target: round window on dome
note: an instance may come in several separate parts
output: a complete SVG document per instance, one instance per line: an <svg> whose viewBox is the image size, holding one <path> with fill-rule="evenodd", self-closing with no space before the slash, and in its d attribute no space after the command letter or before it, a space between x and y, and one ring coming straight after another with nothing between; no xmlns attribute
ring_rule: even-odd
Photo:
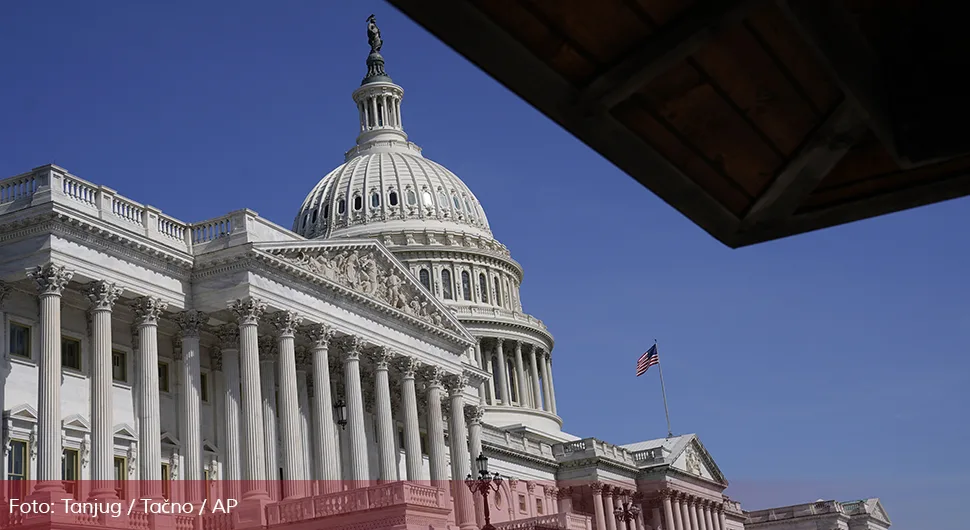
<svg viewBox="0 0 970 530"><path fill-rule="evenodd" d="M371 198L371 207L374 208L378 208L380 205L380 194L376 191L372 193Z"/></svg>
<svg viewBox="0 0 970 530"><path fill-rule="evenodd" d="M337 210L339 215L343 215L346 211L346 203L345 199L342 198L338 200L337 206Z"/></svg>
<svg viewBox="0 0 970 530"><path fill-rule="evenodd" d="M389 202L391 206L397 206L398 204L398 196L396 191L391 191L389 194Z"/></svg>
<svg viewBox="0 0 970 530"><path fill-rule="evenodd" d="M408 189L406 193L408 205L415 206L417 203L417 198L415 193L412 189Z"/></svg>

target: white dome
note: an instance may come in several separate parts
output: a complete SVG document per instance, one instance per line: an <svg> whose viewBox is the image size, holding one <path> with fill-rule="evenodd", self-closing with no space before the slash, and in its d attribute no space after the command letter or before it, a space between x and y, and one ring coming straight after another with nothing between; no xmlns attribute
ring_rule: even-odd
<svg viewBox="0 0 970 530"><path fill-rule="evenodd" d="M372 144L366 151L356 148L349 153L347 161L324 177L307 196L294 222L293 230L306 238L331 237L363 237L389 232L413 231L420 232L427 230L470 234L492 239L486 216L477 199L465 184L453 173L439 164L423 157L417 147L410 143L392 141L381 148Z"/></svg>

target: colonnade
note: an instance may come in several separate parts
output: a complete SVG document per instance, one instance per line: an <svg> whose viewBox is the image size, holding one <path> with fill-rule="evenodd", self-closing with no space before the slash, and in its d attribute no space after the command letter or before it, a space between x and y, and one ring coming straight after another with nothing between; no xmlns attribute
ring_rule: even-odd
<svg viewBox="0 0 970 530"><path fill-rule="evenodd" d="M660 490L660 498L652 501L645 506L649 511L651 519L651 525L654 529L661 528L668 530L726 530L724 508L723 503L693 495L689 493L670 489Z"/></svg>
<svg viewBox="0 0 970 530"><path fill-rule="evenodd" d="M314 494L304 490L309 481L320 481L321 493L369 484L368 446L365 433L361 359L366 357L374 366L373 393L380 481L422 480L417 381L426 395L431 480L443 485L449 476L463 478L470 473L472 457L481 453L481 407L463 402L468 377L398 354L353 334L338 336L335 329L285 310L268 313L266 302L253 298L232 301L227 306L237 321L211 329L208 314L193 309L175 313L172 319L178 326L175 355L181 370L179 390L180 448L185 463L180 478L200 485L203 475L200 405L201 393L200 332L214 330L222 344L213 358L214 387L223 389L223 479L244 491L226 493L245 499L269 499L267 480L277 479L268 463L276 459L269 454L266 431L279 425L285 499ZM40 356L38 366L38 414L37 468L38 492L62 493L61 379L60 317L62 293L74 275L66 267L48 264L27 273L40 290ZM142 498L161 499L161 447L158 355L158 325L167 305L159 299L145 295L129 302L135 319L131 332L138 365L135 381L138 423L138 463ZM97 481L91 497L112 497L113 463L111 340L112 309L123 289L107 281L93 281L82 287L92 304L91 437L92 478ZM343 392L347 410L348 468L341 474L337 444L321 441L336 440L330 354L335 353L343 372ZM398 477L389 371L392 365L400 376L406 476ZM467 487L454 488L456 521L462 529L473 529L475 516ZM310 399L297 374L310 374L313 391L312 435L301 423L301 403ZM449 401L450 475L446 450L442 398ZM264 376L273 369L279 373L279 410L264 409L265 402L275 402L275 379ZM259 324L271 324L273 349L259 343ZM295 346L297 337L310 343L309 352L298 366ZM202 491L185 491L189 499L198 498Z"/></svg>
<svg viewBox="0 0 970 530"><path fill-rule="evenodd" d="M497 338L499 339L480 339L475 348L475 360L482 369L496 376L488 381L488 391L481 394L488 397L488 404L525 407L557 413L552 371L551 354L540 347L527 342ZM510 359L512 360L512 371L506 368ZM516 399L512 399L512 389L517 390ZM483 341L487 341L487 345L483 345Z"/></svg>

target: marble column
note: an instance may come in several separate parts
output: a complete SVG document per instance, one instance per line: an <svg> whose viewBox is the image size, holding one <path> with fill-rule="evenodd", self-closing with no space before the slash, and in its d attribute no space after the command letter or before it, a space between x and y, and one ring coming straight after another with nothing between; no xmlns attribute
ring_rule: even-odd
<svg viewBox="0 0 970 530"><path fill-rule="evenodd" d="M651 509L651 530L671 530L664 525L661 521L660 507L655 503L653 503ZM663 524L664 528L660 528Z"/></svg>
<svg viewBox="0 0 970 530"><path fill-rule="evenodd" d="M691 530L705 530L703 527L703 520L700 511L699 501L691 496L687 501L689 515L690 517Z"/></svg>
<svg viewBox="0 0 970 530"><path fill-rule="evenodd" d="M727 530L726 525L724 509L724 505L722 504L718 506L717 512L718 530Z"/></svg>
<svg viewBox="0 0 970 530"><path fill-rule="evenodd" d="M508 374L506 358L504 352L503 343L503 339L498 339L496 343L496 357L498 364L498 368L494 371L498 374L499 396L501 401L501 405L507 406L511 406L510 393L510 384L507 375Z"/></svg>
<svg viewBox="0 0 970 530"><path fill-rule="evenodd" d="M520 407L526 407L531 406L531 394L530 389L531 385L528 384L525 371L522 353L522 341L515 341L514 358L515 368L518 385L518 401Z"/></svg>
<svg viewBox="0 0 970 530"><path fill-rule="evenodd" d="M278 311L273 316L271 321L277 333L279 395L278 404L279 427L281 431L280 440L282 445L283 495L285 499L297 498L303 495L304 465L299 409L299 393L297 387L295 341L296 328L302 323L302 317L291 311Z"/></svg>
<svg viewBox="0 0 970 530"><path fill-rule="evenodd" d="M572 491L570 487L564 487L562 488L557 488L556 495L558 506L558 512L564 514L573 512L572 499Z"/></svg>
<svg viewBox="0 0 970 530"><path fill-rule="evenodd" d="M37 426L38 430L37 457L37 492L47 492L52 496L64 492L61 480L62 434L61 397L61 295L74 273L62 266L47 264L31 270L28 275L38 286L41 321L40 332L40 358L38 364L38 391Z"/></svg>
<svg viewBox="0 0 970 530"><path fill-rule="evenodd" d="M484 354L483 362L484 364L483 369L493 377L488 378L488 388L490 392L488 404L493 406L499 404L500 393L499 389L500 387L495 375L497 371L494 368L497 362L496 353L495 351L490 350Z"/></svg>
<svg viewBox="0 0 970 530"><path fill-rule="evenodd" d="M553 369L551 359L551 352L546 352L545 356L546 372L548 375L548 381L551 410L552 414L558 414L554 384Z"/></svg>
<svg viewBox="0 0 970 530"><path fill-rule="evenodd" d="M423 461L421 452L419 424L415 379L416 372L420 365L414 358L406 357L401 360L400 366L402 374L402 403L404 422L404 442L406 469L406 477L408 481L416 481L421 479L422 465Z"/></svg>
<svg viewBox="0 0 970 530"><path fill-rule="evenodd" d="M687 518L686 507L683 503L682 495L678 492L672 492L671 499L673 506L674 520L675 530L689 530L689 518Z"/></svg>
<svg viewBox="0 0 970 530"><path fill-rule="evenodd" d="M447 388L450 404L450 427L449 432L452 485L456 525L462 530L475 530L474 509L470 491L462 480L470 474L470 461L468 447L468 432L465 420L464 390L468 383L468 377L463 376L450 376L444 381Z"/></svg>
<svg viewBox="0 0 970 530"><path fill-rule="evenodd" d="M470 405L465 405L464 410L465 418L468 428L468 437L470 468L469 474L478 479L476 460L482 453L482 426L481 421L483 416L484 410L482 406ZM480 529L484 524L484 514L483 497L480 495L474 495L475 513L475 518L476 524Z"/></svg>
<svg viewBox="0 0 970 530"><path fill-rule="evenodd" d="M208 316L197 310L190 310L177 313L175 320L180 329L182 357L180 377L181 381L179 401L180 407L180 438L184 468L180 476L186 482L185 487L186 500L193 502L201 500L203 472L200 405L201 391L201 359L199 330L208 322Z"/></svg>
<svg viewBox="0 0 970 530"><path fill-rule="evenodd" d="M296 350L296 376L298 396L299 419L301 438L301 453L303 457L303 473L304 481L312 481L314 476L313 457L311 441L311 435L312 431L311 422L310 394L312 390L312 383L308 377L308 369L311 363L309 351L304 346L298 346ZM314 493L311 484L307 482L304 487L309 496Z"/></svg>
<svg viewBox="0 0 970 530"><path fill-rule="evenodd" d="M530 348L529 358L530 366L530 377L532 385L532 399L533 408L538 409L542 409L542 402L540 382L537 359L537 347L533 345Z"/></svg>
<svg viewBox="0 0 970 530"><path fill-rule="evenodd" d="M384 482L392 482L397 480L397 453L394 440L395 428L392 416L389 375L389 363L392 357L391 353L387 348L379 347L372 354L375 370L375 401L376 431L378 446L379 472L379 481Z"/></svg>
<svg viewBox="0 0 970 530"><path fill-rule="evenodd" d="M334 335L332 329L322 324L313 324L306 329L306 334L311 342L312 374L314 385L313 407L315 436L314 455L317 479L321 481L320 486L320 493L331 493L341 490L339 470L339 456L336 444L336 425L334 421L331 388L329 358L329 344Z"/></svg>
<svg viewBox="0 0 970 530"><path fill-rule="evenodd" d="M364 407L362 393L359 362L361 350L364 346L364 341L361 337L352 336L346 342L346 347L344 353L344 387L345 385L349 442L349 478L354 488L365 487L369 478L367 456L367 447L364 423Z"/></svg>
<svg viewBox="0 0 970 530"><path fill-rule="evenodd" d="M696 523L696 518L693 510L691 506L692 498L685 494L680 494L681 499L680 504L682 515L683 524L686 530L698 530Z"/></svg>
<svg viewBox="0 0 970 530"><path fill-rule="evenodd" d="M538 356L539 368L542 379L543 401L543 411L552 412L551 384L550 383L551 378L546 360L546 351L539 349L536 354Z"/></svg>
<svg viewBox="0 0 970 530"><path fill-rule="evenodd" d="M138 337L132 337L133 343L137 343L137 355L136 364L138 372L135 385L137 394L136 404L138 417L139 453L138 463L142 498L160 499L162 495L161 480L161 441L157 328L160 315L167 307L158 297L139 297L130 304L134 314L134 327Z"/></svg>
<svg viewBox="0 0 970 530"><path fill-rule="evenodd" d="M271 336L263 336L258 338L258 343L260 372L260 393L262 400L260 416L263 422L264 472L268 494L273 499L278 500L280 495L280 486L279 482L280 468L278 458L278 422L276 376L277 346Z"/></svg>
<svg viewBox="0 0 970 530"><path fill-rule="evenodd" d="M222 442L223 450L222 475L225 482L225 498L239 499L241 493L239 486L242 479L241 462L240 431L240 382L239 341L239 326L235 324L226 324L217 329L221 349L223 385L225 391L222 422L224 426L225 438Z"/></svg>
<svg viewBox="0 0 970 530"><path fill-rule="evenodd" d="M488 371L487 367L486 367L481 346L481 338L476 338L474 346L474 352L476 365L486 371ZM479 385L479 400L481 405L487 404L486 394L486 381L483 379Z"/></svg>
<svg viewBox="0 0 970 530"><path fill-rule="evenodd" d="M705 530L715 530L714 525L711 514L711 507L710 502L705 500L702 504L702 507L704 516Z"/></svg>
<svg viewBox="0 0 970 530"><path fill-rule="evenodd" d="M431 470L430 477L435 486L445 487L448 477L444 438L444 424L441 403L442 379L445 374L440 368L432 366L427 371L428 432L430 445L429 452L429 462Z"/></svg>
<svg viewBox="0 0 970 530"><path fill-rule="evenodd" d="M605 516L608 530L617 530L617 523L614 511L615 510L614 497L615 489L611 487L604 487L603 496Z"/></svg>
<svg viewBox="0 0 970 530"><path fill-rule="evenodd" d="M90 411L91 425L91 476L93 488L90 495L95 499L110 498L115 496L113 485L113 454L114 446L113 423L112 330L112 307L123 290L114 284L103 281L96 281L86 287L85 294L92 303L91 316L92 345L91 366L91 407Z"/></svg>
<svg viewBox="0 0 970 530"><path fill-rule="evenodd" d="M242 457L243 499L267 499L265 453L260 376L258 337L258 322L267 305L259 299L250 298L243 300L237 300L230 303L230 309L237 317L239 326L241 389Z"/></svg>
<svg viewBox="0 0 970 530"><path fill-rule="evenodd" d="M675 523L675 519L674 514L675 512L672 500L671 490L661 490L661 496L664 514L665 528L664 530L680 530L680 525Z"/></svg>
<svg viewBox="0 0 970 530"><path fill-rule="evenodd" d="M595 530L607 530L607 520L604 511L604 503L602 494L603 490L603 484L595 482L590 484L593 500L592 502L594 510ZM611 513L609 517L613 517Z"/></svg>

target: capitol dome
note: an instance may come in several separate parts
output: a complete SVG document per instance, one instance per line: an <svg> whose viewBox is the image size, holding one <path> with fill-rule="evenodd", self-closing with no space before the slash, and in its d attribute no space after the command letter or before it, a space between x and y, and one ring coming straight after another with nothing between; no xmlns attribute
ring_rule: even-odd
<svg viewBox="0 0 970 530"><path fill-rule="evenodd" d="M368 75L352 96L358 107L360 127L356 146L346 153L344 163L325 176L306 197L294 221L293 231L308 238L364 237L395 232L420 232L431 231L459 236L465 235L493 240L484 210L470 189L453 173L441 165L424 157L420 147L408 141L401 122L400 102L403 97L403 89L392 82L383 69L383 59L376 53L368 57Z"/></svg>

